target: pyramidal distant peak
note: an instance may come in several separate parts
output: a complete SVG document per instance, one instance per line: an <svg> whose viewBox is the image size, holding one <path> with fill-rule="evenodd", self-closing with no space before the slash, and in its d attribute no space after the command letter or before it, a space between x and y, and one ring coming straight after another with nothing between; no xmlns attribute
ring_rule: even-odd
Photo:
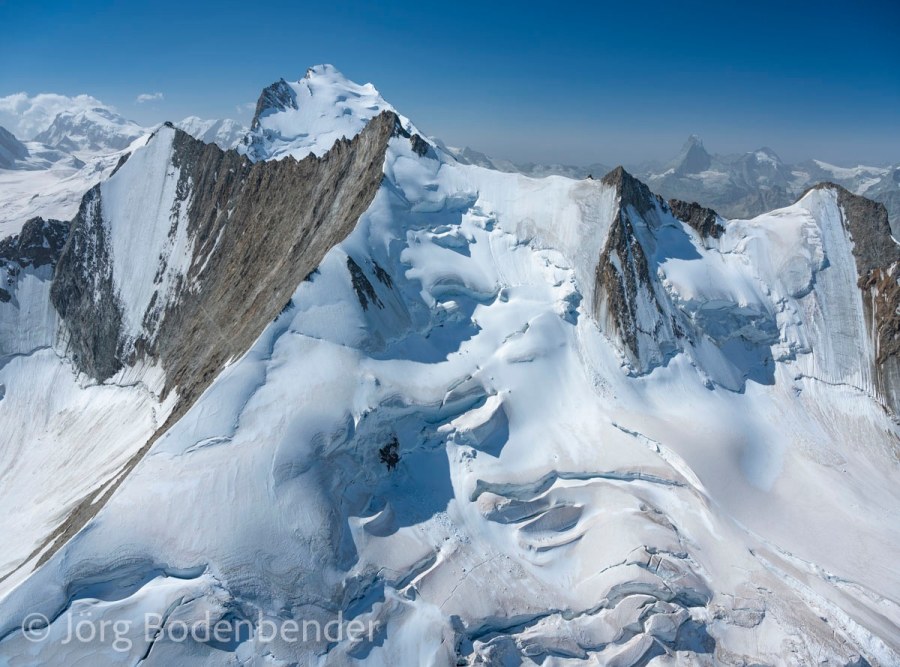
<svg viewBox="0 0 900 667"><path fill-rule="evenodd" d="M711 157L706 150L700 137L695 134L690 135L677 156L670 165L677 175L697 174L710 168L712 161Z"/></svg>

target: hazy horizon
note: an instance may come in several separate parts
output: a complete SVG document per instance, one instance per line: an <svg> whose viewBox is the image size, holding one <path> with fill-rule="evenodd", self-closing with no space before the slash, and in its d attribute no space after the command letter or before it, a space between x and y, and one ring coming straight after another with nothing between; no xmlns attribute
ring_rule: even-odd
<svg viewBox="0 0 900 667"><path fill-rule="evenodd" d="M888 2L865 2L847 13L839 3L818 3L810 8L759 3L751 16L739 8L693 5L677 8L658 1L636 8L583 7L572 3L540 8L503 3L487 7L465 2L441 10L406 2L384 7L345 2L333 7L273 3L251 14L217 11L223 3L200 2L189 7L166 2L149 7L121 6L102 0L77 5L13 6L0 2L0 21L7 28L0 44L0 60L14 65L0 70L0 124L10 123L11 113L41 93L92 97L143 125L195 115L204 118L232 118L248 124L260 89L279 78L298 79L308 66L329 61L353 80L373 83L385 98L429 135L517 163L628 164L671 159L691 133L699 135L710 153L740 153L768 146L788 163L814 158L845 166L896 164L900 159L900 46L891 34L900 20L900 8Z"/></svg>

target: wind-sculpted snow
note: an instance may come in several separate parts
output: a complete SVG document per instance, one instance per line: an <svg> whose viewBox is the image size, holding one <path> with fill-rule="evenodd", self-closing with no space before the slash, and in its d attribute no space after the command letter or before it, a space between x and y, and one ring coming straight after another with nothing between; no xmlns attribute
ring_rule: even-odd
<svg viewBox="0 0 900 667"><path fill-rule="evenodd" d="M324 254L316 270L295 284L246 351L228 363L178 420L173 420L91 521L0 601L0 655L20 664L476 665L897 664L900 659L900 580L892 556L898 550L897 427L872 381L874 358L853 247L834 190L814 190L793 206L757 218L723 223L722 234L701 234L622 170L601 180L533 179L460 164L397 130L381 156L379 184L351 233ZM183 641L161 628L145 635L146 613L167 628L244 621L250 629L221 641ZM336 639L272 636L269 627L353 620L370 631ZM84 619L125 623L127 647L100 640L63 642L67 627ZM18 627L29 612L47 616L49 639L33 643ZM1 374L0 418L18 382ZM601 317L618 288L624 289L612 318Z"/></svg>

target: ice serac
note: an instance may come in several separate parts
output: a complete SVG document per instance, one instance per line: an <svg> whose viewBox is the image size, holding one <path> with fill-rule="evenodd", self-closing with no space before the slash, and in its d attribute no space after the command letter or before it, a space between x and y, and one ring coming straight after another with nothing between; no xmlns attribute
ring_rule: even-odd
<svg viewBox="0 0 900 667"><path fill-rule="evenodd" d="M177 387L179 395L188 405L228 361L241 355L287 302L299 282L316 267L328 250L347 235L380 186L385 148L397 125L397 117L388 111L376 117L353 139L339 139L325 155L254 164L234 151L224 151L171 127L162 128L144 150L132 156L108 182L94 188L85 198L60 261L52 292L53 301L66 326L65 348L83 372L103 382L124 367L157 360L167 373L163 396Z"/></svg>

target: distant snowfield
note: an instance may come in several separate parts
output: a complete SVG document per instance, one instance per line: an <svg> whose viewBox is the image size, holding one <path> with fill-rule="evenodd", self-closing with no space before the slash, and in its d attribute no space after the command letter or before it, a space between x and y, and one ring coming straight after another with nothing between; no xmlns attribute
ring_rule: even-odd
<svg viewBox="0 0 900 667"><path fill-rule="evenodd" d="M855 266L833 191L812 191L793 206L729 224L720 240L704 239L658 206L633 224L671 311L706 332L645 375L628 368L611 331L591 318L597 262L619 210L616 189L599 181L527 177L459 164L432 148L422 157L401 135L391 139L381 187L351 236L334 248L247 353L229 365L182 419L163 435L99 514L43 566L0 582L0 656L13 664L307 664L426 665L471 664L811 664L846 664L863 654L873 665L900 663L898 426L877 400ZM19 551L49 525L47 508L63 508L106 476L166 413L140 385L79 388L50 350L0 365L0 423L19 425L13 441L24 444L58 431L53 455L44 444L3 453L3 506L39 497L42 505L7 522L27 520L29 534L15 533ZM268 159L325 151L336 138L358 131L383 103L374 88L348 83L331 67L291 86L300 108L266 116ZM259 634L216 645L143 637L143 614L192 623L220 619L331 620L339 613L379 628L371 640L266 643ZM109 225L153 223L134 244L157 246L171 181L164 132L132 157L128 171L109 181ZM131 646L121 652L102 642L62 644L69 622L84 618L127 621ZM31 611L50 618L49 640L33 644L17 628ZM128 271L153 273L155 255L117 246L117 256L135 258ZM148 294L123 294L139 314ZM59 423L59 405L73 411L74 425ZM0 577L16 562L9 550L0 560ZM48 387L55 402L44 408L36 392ZM372 290L354 287L353 263ZM160 210L138 206L159 194Z"/></svg>
<svg viewBox="0 0 900 667"><path fill-rule="evenodd" d="M32 153L31 157L15 169L0 169L0 239L19 233L25 222L37 215L45 219L71 220L76 214L84 193L109 177L122 157L145 145L151 133L159 128L145 128L145 134L137 138L123 150L83 150L71 155L59 150L51 149L37 142L26 142ZM223 149L234 148L247 130L232 120L208 121L190 116L177 124L181 129L209 143L218 143Z"/></svg>

